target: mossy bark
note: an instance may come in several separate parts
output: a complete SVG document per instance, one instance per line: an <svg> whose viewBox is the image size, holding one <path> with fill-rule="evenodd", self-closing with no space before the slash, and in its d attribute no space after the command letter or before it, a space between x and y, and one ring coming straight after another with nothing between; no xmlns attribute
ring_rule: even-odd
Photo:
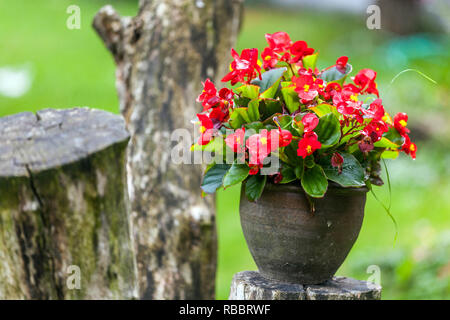
<svg viewBox="0 0 450 320"><path fill-rule="evenodd" d="M26 113L0 118L0 130L2 138L0 142L0 299L128 299L137 297L137 275L126 188L126 148L129 138L120 116L101 111L84 108L63 110L43 110L36 114Z"/></svg>
<svg viewBox="0 0 450 320"><path fill-rule="evenodd" d="M138 16L121 18L110 5L99 10L94 20L94 26L113 56L117 65L116 73L121 112L125 117L131 138L128 154L129 193L131 202L139 274L140 294L141 299L210 299L214 297L214 291L217 249L213 198L202 198L200 188L202 167L189 164L175 164L171 158L171 149L177 143L170 138L175 129L187 128L193 134L192 118L202 109L195 101L202 88L201 83L208 77L219 82L229 64L229 51L235 41L240 24L242 0L140 0Z"/></svg>

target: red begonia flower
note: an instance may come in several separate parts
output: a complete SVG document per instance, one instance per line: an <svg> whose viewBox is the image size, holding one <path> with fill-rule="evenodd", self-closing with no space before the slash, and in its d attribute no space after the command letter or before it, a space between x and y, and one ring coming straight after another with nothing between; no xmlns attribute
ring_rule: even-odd
<svg viewBox="0 0 450 320"><path fill-rule="evenodd" d="M292 134L291 132L287 130L282 130L280 127L279 129L279 147L285 147L289 145L292 140Z"/></svg>
<svg viewBox="0 0 450 320"><path fill-rule="evenodd" d="M238 53L233 49L231 49L231 54L234 59L231 65L231 72L226 75L221 81L225 82L231 81L231 86L239 82L243 82L248 83L257 76L258 73L261 78L261 68L258 64L258 49L254 48L252 49L244 49L239 57Z"/></svg>
<svg viewBox="0 0 450 320"><path fill-rule="evenodd" d="M382 138L382 134L388 132L389 128L383 121L378 121L372 120L363 130L363 134L370 137L373 143L378 141Z"/></svg>
<svg viewBox="0 0 450 320"><path fill-rule="evenodd" d="M200 126L199 131L201 135L198 140L198 145L203 145L208 144L211 140L213 136L214 131L213 128L213 123L212 121L207 115L203 114L197 114L197 116L200 122Z"/></svg>
<svg viewBox="0 0 450 320"><path fill-rule="evenodd" d="M307 43L304 41L295 41L290 48L290 52L293 56L293 57L290 62L291 63L296 63L301 60L304 56L306 56L310 55L314 53L314 49L308 47Z"/></svg>
<svg viewBox="0 0 450 320"><path fill-rule="evenodd" d="M263 68L266 69L270 69L275 67L278 62L278 58L276 54L271 48L267 47L268 48L265 48L261 55L263 62Z"/></svg>
<svg viewBox="0 0 450 320"><path fill-rule="evenodd" d="M404 137L405 139L405 140L402 146L402 149L400 149L406 153L406 154L411 156L412 160L416 158L416 155L417 147L415 143L412 143L408 135L406 133Z"/></svg>
<svg viewBox="0 0 450 320"><path fill-rule="evenodd" d="M220 101L219 97L217 97L217 90L215 86L211 80L210 79L206 79L206 80L203 84L204 89L197 99L197 102L202 102L202 106L204 107L204 111L205 111L213 107L219 103Z"/></svg>
<svg viewBox="0 0 450 320"><path fill-rule="evenodd" d="M311 75L304 74L300 74L299 77L294 76L293 75L292 80L295 85L295 90L298 94L299 98L300 98L302 103L307 103L313 100L318 94L319 85L315 83L315 78Z"/></svg>
<svg viewBox="0 0 450 320"><path fill-rule="evenodd" d="M380 99L376 99L370 104L368 109L363 109L363 111L366 116L367 117L372 119L376 121L382 121L383 117L385 116L385 112L384 108L382 104L382 100Z"/></svg>
<svg viewBox="0 0 450 320"><path fill-rule="evenodd" d="M260 130L262 131L258 134L251 135L246 141L246 145L249 152L249 165L262 165L265 158L270 154L271 150L271 142L269 138L267 130Z"/></svg>
<svg viewBox="0 0 450 320"><path fill-rule="evenodd" d="M288 50L292 43L290 38L288 34L284 32L276 32L272 34L265 34L266 39L269 45L269 48L273 50L274 52L278 53L283 52Z"/></svg>
<svg viewBox="0 0 450 320"><path fill-rule="evenodd" d="M305 158L310 155L316 150L317 150L321 148L321 144L318 140L317 135L313 132L309 132L311 133L306 133L302 139L300 140L298 144L297 155L302 157Z"/></svg>
<svg viewBox="0 0 450 320"><path fill-rule="evenodd" d="M275 184L279 184L282 181L283 177L281 173L282 172L279 172L275 174L274 177L274 182Z"/></svg>
<svg viewBox="0 0 450 320"><path fill-rule="evenodd" d="M344 162L344 158L338 152L334 152L331 158L331 162L332 166L338 168L338 172L341 173L342 171L342 166Z"/></svg>
<svg viewBox="0 0 450 320"><path fill-rule="evenodd" d="M215 129L219 129L221 127L222 123L228 120L229 118L229 109L226 107L217 107L213 108L209 115L209 117L213 123L213 125Z"/></svg>
<svg viewBox="0 0 450 320"><path fill-rule="evenodd" d="M233 104L234 93L231 89L225 88L221 88L219 92L219 97L223 100L227 101L228 103Z"/></svg>
<svg viewBox="0 0 450 320"><path fill-rule="evenodd" d="M406 127L407 125L408 117L406 113L397 113L394 118L394 126L395 128L402 136L410 132L410 130Z"/></svg>
<svg viewBox="0 0 450 320"><path fill-rule="evenodd" d="M245 128L241 128L243 129L237 129L234 133L227 136L225 140L227 146L231 148L235 153L240 153L244 152L245 148L244 142L245 132Z"/></svg>
<svg viewBox="0 0 450 320"><path fill-rule="evenodd" d="M366 153L364 152L368 152L374 149L374 146L371 137L366 135L363 135L363 137L358 143L359 148L361 152Z"/></svg>
<svg viewBox="0 0 450 320"><path fill-rule="evenodd" d="M348 58L347 56L343 56L339 58L338 58L336 62L336 68L339 72L344 73L346 72L347 66Z"/></svg>
<svg viewBox="0 0 450 320"><path fill-rule="evenodd" d="M249 175L256 175L259 171L259 169L263 167L262 163L261 165L249 165L250 169L249 171Z"/></svg>
<svg viewBox="0 0 450 320"><path fill-rule="evenodd" d="M377 74L376 72L370 69L363 69L358 72L358 73L354 78L353 80L355 84L360 90L361 93L376 94L378 97L379 95L375 81Z"/></svg>
<svg viewBox="0 0 450 320"><path fill-rule="evenodd" d="M312 113L308 113L302 118L302 122L304 126L304 132L310 132L314 130L317 126L319 122L319 118L314 114Z"/></svg>

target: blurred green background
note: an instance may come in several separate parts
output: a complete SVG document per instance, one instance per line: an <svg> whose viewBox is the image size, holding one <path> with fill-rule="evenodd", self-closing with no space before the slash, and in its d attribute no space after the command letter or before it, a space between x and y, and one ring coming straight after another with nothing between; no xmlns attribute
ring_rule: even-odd
<svg viewBox="0 0 450 320"><path fill-rule="evenodd" d="M339 56L348 55L355 71L364 68L372 68L378 71L378 83L385 107L392 115L399 111L406 111L411 116L408 124L412 131L412 138L419 147L416 162L402 156L394 162L387 162L392 184L392 212L398 223L398 238L394 244L395 227L373 195L368 195L365 220L358 240L338 274L366 280L372 274L366 272L370 265L379 265L384 299L450 299L450 125L449 89L450 85L450 44L448 30L421 30L401 36L385 29L371 30L366 27L366 14L298 7L294 8L273 8L250 1L247 6L242 29L237 46L238 50L248 47L265 48L264 32L287 31L294 40L306 40L310 46L320 51L319 67L325 67L334 63ZM98 0L45 0L41 1L21 0L10 1L0 0L0 116L26 111L34 111L44 108L64 108L76 106L88 106L118 112L118 102L115 86L115 68L112 58L91 27L92 17L101 6L110 3L123 15L135 15L138 1ZM248 250L239 224L239 186L220 192L217 198L217 217L219 240L219 260L217 280L217 298L226 300L232 275L237 272L256 268ZM81 7L81 30L66 29L67 7L75 3ZM434 84L413 72L401 74L391 86L390 81L401 71L410 68L419 70L438 82ZM376 193L383 202L389 203L388 187L376 188ZM448 22L448 11L441 11L440 16Z"/></svg>

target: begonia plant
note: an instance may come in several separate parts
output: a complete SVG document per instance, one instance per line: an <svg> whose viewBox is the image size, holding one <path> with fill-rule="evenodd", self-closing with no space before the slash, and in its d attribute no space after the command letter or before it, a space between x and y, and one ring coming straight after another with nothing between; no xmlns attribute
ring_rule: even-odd
<svg viewBox="0 0 450 320"><path fill-rule="evenodd" d="M266 183L280 184L297 183L309 197L320 198L325 195L330 181L344 187L359 187L383 184L380 174L380 160L384 158L394 159L401 151L415 159L417 147L409 138L408 117L405 113L399 113L392 118L382 104L376 82L377 73L370 69L362 69L354 77L350 76L352 69L346 56L338 58L335 64L319 71L316 65L318 53L304 41L292 41L286 32L265 35L268 45L259 57L258 49L244 49L240 55L232 48L231 53L233 60L230 65L230 72L221 80L231 85L218 90L210 79L205 79L203 91L198 98L204 110L196 116L200 125L200 137L191 149L214 151L217 160L207 166L201 187L204 193L214 193L219 187L227 187L241 182L245 182L245 195L252 201L259 199ZM275 159L279 165L268 173L262 171ZM230 151L233 155L231 164L227 155Z"/></svg>

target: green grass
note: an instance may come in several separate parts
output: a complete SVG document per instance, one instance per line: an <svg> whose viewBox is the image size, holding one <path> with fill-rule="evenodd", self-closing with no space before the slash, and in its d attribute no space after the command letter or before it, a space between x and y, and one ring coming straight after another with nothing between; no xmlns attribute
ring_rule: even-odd
<svg viewBox="0 0 450 320"><path fill-rule="evenodd" d="M92 20L96 12L105 4L113 3L115 8L123 15L135 15L138 5L133 1L107 1L103 0L89 1L70 1L62 0L28 1L20 0L18 1L0 1L0 19L1 23L0 34L1 43L0 66L15 66L30 65L33 76L33 82L31 90L18 99L7 98L0 95L0 116L11 114L21 111L34 111L45 108L66 108L76 106L88 106L118 113L118 101L115 86L115 68L113 59L91 26ZM66 26L66 21L69 16L66 12L67 7L72 4L79 5L81 10L81 29L69 30Z"/></svg>
<svg viewBox="0 0 450 320"><path fill-rule="evenodd" d="M288 31L294 39L303 39L320 51L319 67L330 65L341 55L347 55L356 70L366 67L377 69L382 93L396 73L407 68L417 68L437 81L439 85L434 85L414 74L403 74L383 97L387 109L395 111L404 110L410 114L410 124L425 128L427 140L417 140L419 149L417 162L405 159L391 165L392 187L392 212L398 221L399 233L397 242L393 246L394 226L380 205L369 194L366 209L366 215L359 239L338 274L364 279L370 276L365 272L369 265L375 264L381 267L381 283L384 287L383 298L417 298L450 297L450 286L445 271L450 255L449 246L443 246L450 227L449 219L450 207L449 132L445 129L450 117L448 93L450 84L449 43L444 37L433 37L430 45L427 37L410 40L396 39L391 35L378 31L370 31L365 28L365 17L348 16L302 11L284 11L252 8L247 10L237 48L256 47L262 49L265 45L264 32ZM30 65L34 77L31 90L21 97L14 99L0 96L0 116L25 111L34 111L44 108L66 108L76 106L88 106L118 112L118 103L115 85L115 68L113 59L91 27L91 21L96 11L105 4L110 3L123 15L135 15L138 1L96 0L56 0L36 1L16 0L0 2L1 40L0 67ZM248 250L240 227L238 210L239 187L232 187L225 192L221 191L217 198L217 219L219 239L219 255L217 283L217 298L227 299L231 279L234 273L256 268ZM66 29L67 7L71 4L78 4L81 9L82 30ZM379 197L386 201L388 197L386 188L376 190ZM420 252L435 253L429 255Z"/></svg>

